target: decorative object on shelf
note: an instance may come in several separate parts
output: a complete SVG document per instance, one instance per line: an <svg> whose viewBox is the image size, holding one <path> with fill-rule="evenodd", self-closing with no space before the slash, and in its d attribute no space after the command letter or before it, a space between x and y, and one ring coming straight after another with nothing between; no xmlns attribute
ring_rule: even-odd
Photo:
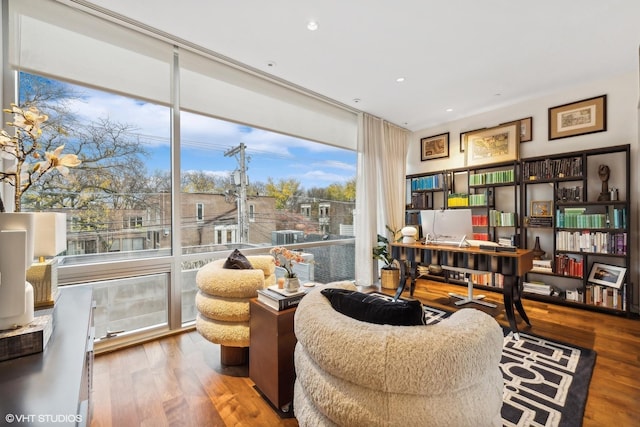
<svg viewBox="0 0 640 427"><path fill-rule="evenodd" d="M600 96L562 105L549 108L548 113L549 133L548 138L551 140L580 135L605 131L607 130L606 121L606 95Z"/></svg>
<svg viewBox="0 0 640 427"><path fill-rule="evenodd" d="M21 200L23 193L48 172L55 169L65 177L69 172L69 168L78 166L81 162L75 154L60 155L65 145L58 146L53 152L42 152L40 146L39 139L42 134L42 125L48 120L48 116L42 113L34 106L24 109L12 104L10 109L4 109L5 113L13 113L14 121L7 124L15 128L15 132L12 136L5 129L0 130L0 156L15 163L8 169L0 172L0 183L5 182L14 188L14 212L21 212ZM5 205L0 197L0 212L5 212ZM37 162L30 163L31 159ZM44 160L36 161L43 158Z"/></svg>
<svg viewBox="0 0 640 427"><path fill-rule="evenodd" d="M532 249L533 257L534 260L541 260L545 254L545 251L541 249L539 236L537 236L536 235L534 248Z"/></svg>
<svg viewBox="0 0 640 427"><path fill-rule="evenodd" d="M620 289L624 281L627 268L598 263L593 263L590 274L588 278L588 282L594 283L618 289Z"/></svg>
<svg viewBox="0 0 640 427"><path fill-rule="evenodd" d="M520 143L532 141L532 117L528 117L521 119L517 120L520 124ZM503 123L503 125L507 123ZM509 123L511 122L506 122Z"/></svg>
<svg viewBox="0 0 640 427"><path fill-rule="evenodd" d="M552 201L532 201L530 208L530 217L552 217L553 208L552 207Z"/></svg>
<svg viewBox="0 0 640 427"><path fill-rule="evenodd" d="M421 159L422 161L449 157L449 132L447 132L442 134L421 138Z"/></svg>
<svg viewBox="0 0 640 427"><path fill-rule="evenodd" d="M518 121L471 133L466 137L465 160L466 166L476 166L509 161L518 160L519 156L520 128L520 122Z"/></svg>
<svg viewBox="0 0 640 427"><path fill-rule="evenodd" d="M470 133L471 134L487 128L479 128L474 130L462 132L460 134L459 148L460 152L461 153L465 152L466 142L467 137Z"/></svg>
<svg viewBox="0 0 640 427"><path fill-rule="evenodd" d="M293 269L293 264L298 263L304 262L304 258L297 252L289 250L283 247L275 247L270 250L270 254L274 257L276 266L281 267L285 269L285 278L296 278L297 276ZM286 288L286 282L285 285Z"/></svg>
<svg viewBox="0 0 640 427"><path fill-rule="evenodd" d="M607 165L601 164L598 168L598 176L602 182L601 191L598 197L597 201L607 201L611 200L611 195L608 188L608 182L610 175L610 169Z"/></svg>

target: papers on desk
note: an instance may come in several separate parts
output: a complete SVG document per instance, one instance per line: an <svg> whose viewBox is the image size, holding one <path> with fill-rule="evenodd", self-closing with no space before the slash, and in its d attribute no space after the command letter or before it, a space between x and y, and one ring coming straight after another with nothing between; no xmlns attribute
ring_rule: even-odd
<svg viewBox="0 0 640 427"><path fill-rule="evenodd" d="M501 246L497 243L492 241L478 240L470 239L466 239L466 241L470 247L479 247L480 245L487 246L492 246L496 247Z"/></svg>

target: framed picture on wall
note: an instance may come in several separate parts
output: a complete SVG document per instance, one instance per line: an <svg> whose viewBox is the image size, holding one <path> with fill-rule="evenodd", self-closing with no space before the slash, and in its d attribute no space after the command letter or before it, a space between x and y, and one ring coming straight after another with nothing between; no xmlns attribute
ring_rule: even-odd
<svg viewBox="0 0 640 427"><path fill-rule="evenodd" d="M526 117L528 118L519 119L520 125L520 143L527 142L531 141L533 136L532 131L532 117ZM504 125L508 123L504 123L500 125Z"/></svg>
<svg viewBox="0 0 640 427"><path fill-rule="evenodd" d="M589 282L619 289L623 284L626 272L626 268L610 265L598 263L593 263L588 280Z"/></svg>
<svg viewBox="0 0 640 427"><path fill-rule="evenodd" d="M421 139L421 159L422 161L449 157L449 132L432 136Z"/></svg>
<svg viewBox="0 0 640 427"><path fill-rule="evenodd" d="M484 128L479 128L474 130L462 132L460 134L460 143L459 141L460 147L460 153L462 153L465 151L466 143L466 139L468 135L483 129L486 129Z"/></svg>
<svg viewBox="0 0 640 427"><path fill-rule="evenodd" d="M468 134L466 137L465 162L467 166L477 166L508 161L519 159L520 127L520 122L516 121L494 127L485 129Z"/></svg>
<svg viewBox="0 0 640 427"><path fill-rule="evenodd" d="M600 96L558 106L549 108L548 112L549 130L549 140L557 139L586 134L606 131L606 95Z"/></svg>

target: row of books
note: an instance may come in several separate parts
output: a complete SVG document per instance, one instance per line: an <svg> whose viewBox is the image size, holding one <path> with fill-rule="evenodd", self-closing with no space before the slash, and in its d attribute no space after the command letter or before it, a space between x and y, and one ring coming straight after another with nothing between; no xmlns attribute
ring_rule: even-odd
<svg viewBox="0 0 640 427"><path fill-rule="evenodd" d="M593 232L584 230L575 232L567 231L558 231L556 234L556 250L563 251L568 251L583 252L626 255L627 251L627 233Z"/></svg>
<svg viewBox="0 0 640 427"><path fill-rule="evenodd" d="M507 170L503 170L490 172L480 173L470 175L469 180L469 185L484 185L489 184L510 183L514 182L515 173L513 169L509 169Z"/></svg>
<svg viewBox="0 0 640 427"><path fill-rule="evenodd" d="M584 274L584 259L579 259L562 254L558 254L555 258L555 263L556 273L561 275L577 277L583 278Z"/></svg>
<svg viewBox="0 0 640 427"><path fill-rule="evenodd" d="M530 227L552 227L553 223L553 219L551 216L547 217L533 217L533 216L527 218L527 225Z"/></svg>
<svg viewBox="0 0 640 427"><path fill-rule="evenodd" d="M626 228L627 217L625 209L612 208L608 213L593 213L591 214L585 213L585 208L565 208L564 211L558 209L556 213L556 227L561 228Z"/></svg>
<svg viewBox="0 0 640 427"><path fill-rule="evenodd" d="M306 294L306 288L302 287L296 292L291 292L281 289L276 285L263 289L259 289L257 292L257 300L278 311L297 306L301 300Z"/></svg>
<svg viewBox="0 0 640 427"><path fill-rule="evenodd" d="M523 175L525 180L546 179L568 177L575 177L582 176L582 157L568 157L570 158L552 159L545 159L537 161L525 162L523 166Z"/></svg>
<svg viewBox="0 0 640 427"><path fill-rule="evenodd" d="M588 304L622 310L626 310L626 284L620 289L616 289L606 286L591 284L586 287L585 303Z"/></svg>
<svg viewBox="0 0 640 427"><path fill-rule="evenodd" d="M574 187L568 187L558 188L556 192L556 201L565 202L577 202L582 201L583 195L582 187L578 186Z"/></svg>
<svg viewBox="0 0 640 427"><path fill-rule="evenodd" d="M413 178L411 181L411 187L412 191L421 190L443 190L444 179L443 174L435 174L437 175L423 176L425 177Z"/></svg>
<svg viewBox="0 0 640 427"><path fill-rule="evenodd" d="M424 192L418 192L416 193L412 193L411 198L411 205L413 209L428 209L429 205L429 194Z"/></svg>

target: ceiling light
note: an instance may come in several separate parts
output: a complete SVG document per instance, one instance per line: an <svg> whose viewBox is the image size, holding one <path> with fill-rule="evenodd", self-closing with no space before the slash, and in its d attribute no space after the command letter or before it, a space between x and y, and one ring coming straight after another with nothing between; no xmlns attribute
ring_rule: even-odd
<svg viewBox="0 0 640 427"><path fill-rule="evenodd" d="M276 67L276 65L277 65L275 61L268 61L266 65L271 68Z"/></svg>
<svg viewBox="0 0 640 427"><path fill-rule="evenodd" d="M404 77L400 77L396 79L396 82L400 83L405 81L405 78Z"/></svg>
<svg viewBox="0 0 640 427"><path fill-rule="evenodd" d="M362 100L359 98L354 98L353 101L354 103L358 103Z"/></svg>
<svg viewBox="0 0 640 427"><path fill-rule="evenodd" d="M315 21L309 21L307 25L308 30L312 31L316 31L318 28L318 23Z"/></svg>
<svg viewBox="0 0 640 427"><path fill-rule="evenodd" d="M448 112L452 112L453 110L453 108L448 108L444 111Z"/></svg>

